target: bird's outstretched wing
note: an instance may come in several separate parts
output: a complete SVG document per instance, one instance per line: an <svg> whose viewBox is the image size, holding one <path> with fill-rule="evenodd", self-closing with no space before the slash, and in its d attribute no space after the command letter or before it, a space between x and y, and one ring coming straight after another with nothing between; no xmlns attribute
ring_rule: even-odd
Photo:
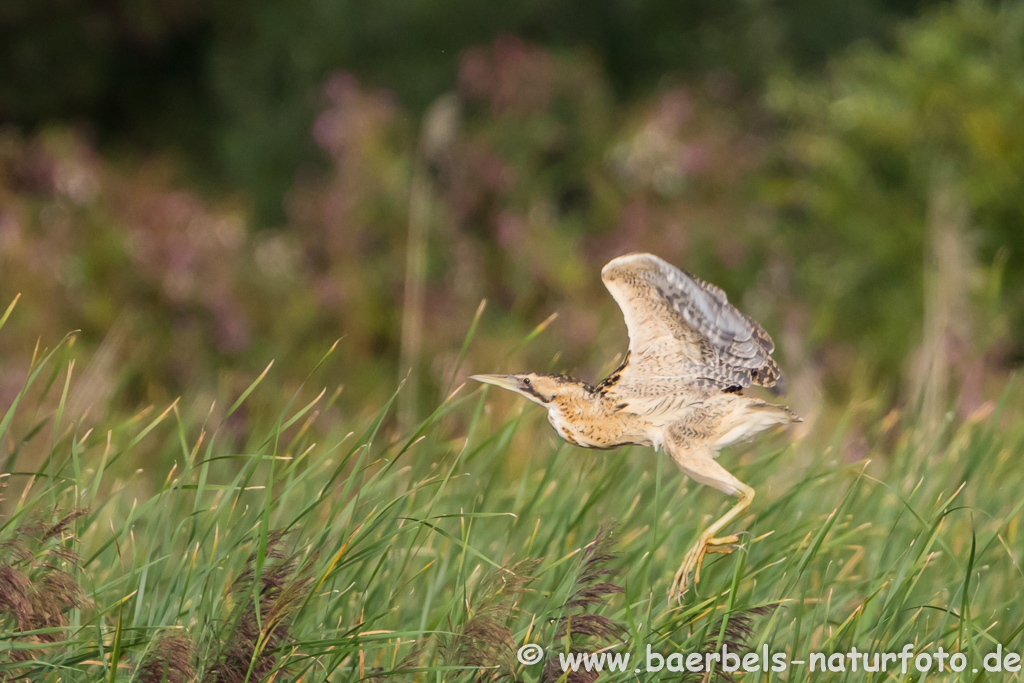
<svg viewBox="0 0 1024 683"><path fill-rule="evenodd" d="M630 340L628 361L617 373L622 383L637 386L682 380L727 389L731 387L749 387L752 383L773 388L782 376L778 367L771 357L774 347L772 340L761 326L731 305L722 289L680 270L652 254L631 254L613 259L602 269L602 279L623 312Z"/></svg>

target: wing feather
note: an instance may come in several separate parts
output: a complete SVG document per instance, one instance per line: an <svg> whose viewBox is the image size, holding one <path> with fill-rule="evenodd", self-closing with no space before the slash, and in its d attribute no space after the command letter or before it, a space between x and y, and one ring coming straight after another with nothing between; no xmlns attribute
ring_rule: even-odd
<svg viewBox="0 0 1024 683"><path fill-rule="evenodd" d="M675 378L693 381L706 381L721 388L733 386L746 387L754 383L770 387L775 386L781 374L771 355L775 345L762 327L730 304L724 291L712 284L684 272L652 254L631 254L614 259L602 269L602 279L623 312L630 340L629 364L621 372L646 381Z"/></svg>

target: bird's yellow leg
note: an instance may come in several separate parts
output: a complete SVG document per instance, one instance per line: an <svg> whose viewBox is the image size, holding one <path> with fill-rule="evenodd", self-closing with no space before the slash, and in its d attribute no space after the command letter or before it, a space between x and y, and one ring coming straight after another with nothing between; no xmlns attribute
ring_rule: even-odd
<svg viewBox="0 0 1024 683"><path fill-rule="evenodd" d="M706 529L687 553L682 564L675 574L669 590L669 599L681 598L689 586L689 574L694 573L694 583L699 582L702 563L706 553L731 553L733 549L731 545L738 542L739 538L735 535L716 537L718 533L742 515L750 506L755 494L754 489L736 480L734 486L738 491L738 501L729 511Z"/></svg>

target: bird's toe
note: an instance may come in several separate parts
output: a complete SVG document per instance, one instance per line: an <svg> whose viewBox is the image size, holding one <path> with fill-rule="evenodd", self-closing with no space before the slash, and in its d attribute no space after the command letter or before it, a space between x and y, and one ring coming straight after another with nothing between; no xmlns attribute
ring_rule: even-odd
<svg viewBox="0 0 1024 683"><path fill-rule="evenodd" d="M739 538L738 534L734 534L727 536L708 539L707 545L712 547L732 545L739 542ZM708 552L713 552L709 546ZM738 532L742 534L747 532Z"/></svg>

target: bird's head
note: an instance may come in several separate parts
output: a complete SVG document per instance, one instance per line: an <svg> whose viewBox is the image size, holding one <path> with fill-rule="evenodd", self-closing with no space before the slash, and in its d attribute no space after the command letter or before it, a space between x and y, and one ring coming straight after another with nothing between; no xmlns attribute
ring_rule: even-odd
<svg viewBox="0 0 1024 683"><path fill-rule="evenodd" d="M571 390L582 383L560 375L556 375L533 373L519 373L507 375L475 375L470 378L516 392L537 403L550 408L553 401L562 394Z"/></svg>

